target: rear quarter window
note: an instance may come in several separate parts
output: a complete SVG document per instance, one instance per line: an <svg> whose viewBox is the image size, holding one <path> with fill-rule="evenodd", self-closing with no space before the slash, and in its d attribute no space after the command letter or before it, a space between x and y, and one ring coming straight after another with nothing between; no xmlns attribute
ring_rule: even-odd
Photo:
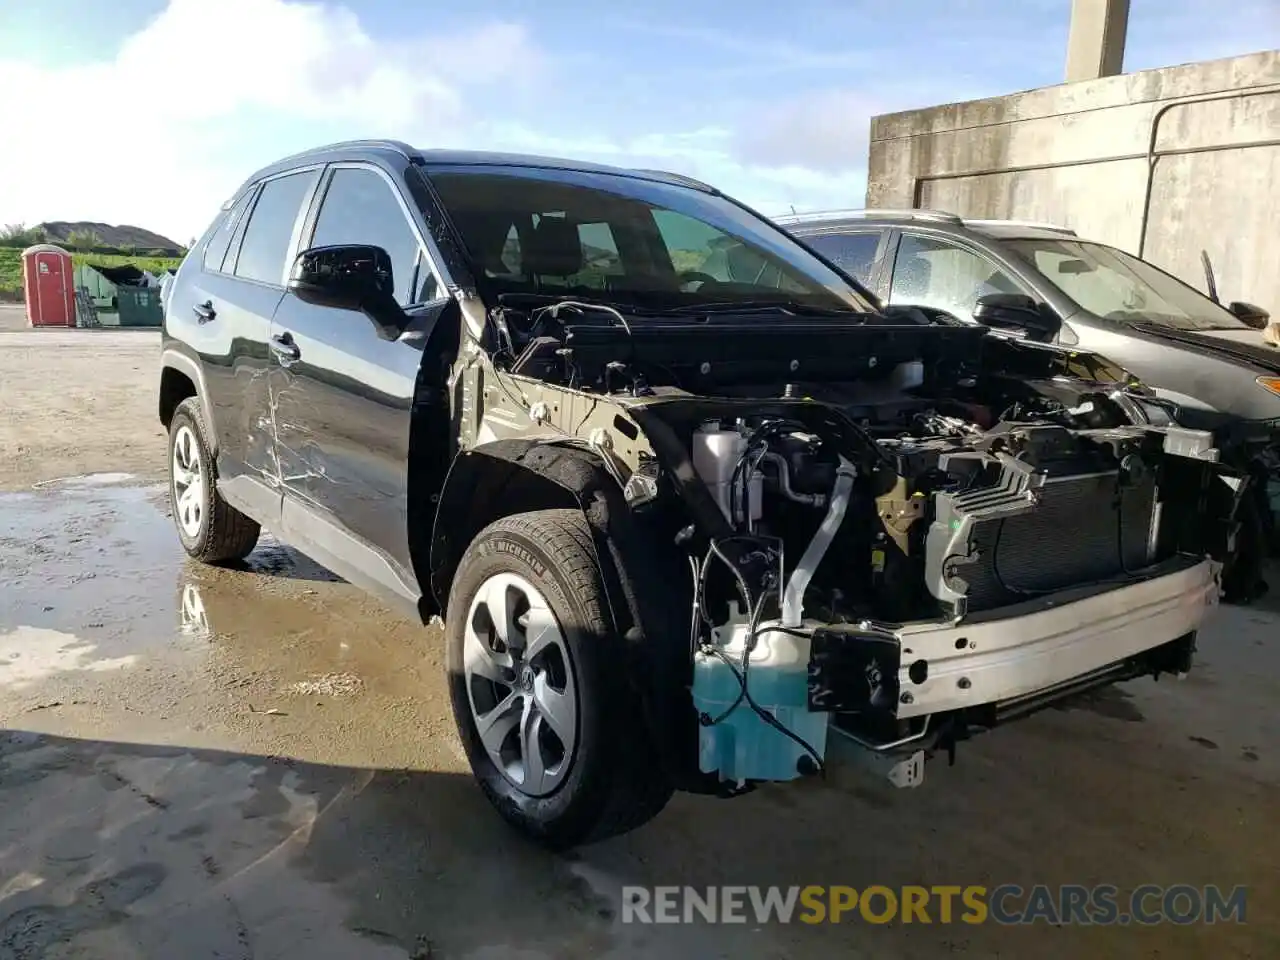
<svg viewBox="0 0 1280 960"><path fill-rule="evenodd" d="M220 212L204 250L203 263L204 269L209 272L221 272L224 268L224 261L239 222L255 191L250 189L228 210Z"/></svg>
<svg viewBox="0 0 1280 960"><path fill-rule="evenodd" d="M860 233L818 234L803 237L804 242L818 251L864 285L868 286L881 236L881 232L864 232Z"/></svg>

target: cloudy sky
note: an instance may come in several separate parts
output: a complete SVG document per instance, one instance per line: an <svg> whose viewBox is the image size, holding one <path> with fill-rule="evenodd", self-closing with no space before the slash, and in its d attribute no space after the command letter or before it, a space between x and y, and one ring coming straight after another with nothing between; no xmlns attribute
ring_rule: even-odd
<svg viewBox="0 0 1280 960"><path fill-rule="evenodd" d="M71 219L136 224L184 241L201 231L216 207L252 169L289 152L336 139L384 135L421 145L523 151L672 169L708 180L767 212L862 203L869 118L877 113L1011 92L1062 80L1070 0L617 0L492 0L471 4L433 0L348 0L344 3L283 0L0 0L0 132L0 223ZM1132 0L1126 71L1280 47L1280 0Z"/></svg>

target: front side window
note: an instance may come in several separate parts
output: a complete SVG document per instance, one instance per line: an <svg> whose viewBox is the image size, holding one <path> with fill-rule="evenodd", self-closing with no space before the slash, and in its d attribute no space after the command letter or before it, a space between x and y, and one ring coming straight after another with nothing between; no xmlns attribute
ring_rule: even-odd
<svg viewBox="0 0 1280 960"><path fill-rule="evenodd" d="M269 180L263 185L249 218L233 271L237 277L278 285L282 283L293 232L304 201L309 194L317 176L316 171L306 171Z"/></svg>
<svg viewBox="0 0 1280 960"><path fill-rule="evenodd" d="M1099 244L1065 239L1025 239L1009 241L1005 244L1030 264L1079 307L1104 319L1148 321L1183 330L1245 330L1252 329L1222 307L1194 289L1146 262L1116 249Z"/></svg>
<svg viewBox="0 0 1280 960"><path fill-rule="evenodd" d="M725 198L689 187L617 174L533 168L472 166L433 168L428 175L461 237L477 284L490 294L517 293L594 296L626 304L665 307L742 302L793 303L834 310L873 311L854 287L782 231Z"/></svg>
<svg viewBox="0 0 1280 960"><path fill-rule="evenodd" d="M879 232L870 233L820 234L806 236L804 241L865 285L869 285L871 272L873 267L881 236Z"/></svg>
<svg viewBox="0 0 1280 960"><path fill-rule="evenodd" d="M1010 276L985 258L969 250L941 240L905 233L901 239L895 259L889 299L890 304L920 306L943 310L962 320L971 320L978 298L987 294L1024 292Z"/></svg>
<svg viewBox="0 0 1280 960"><path fill-rule="evenodd" d="M368 244L382 247L390 256L397 303L404 306L429 300L436 295L437 285L416 236L391 186L375 171L367 168L343 167L334 171L320 208L311 245Z"/></svg>

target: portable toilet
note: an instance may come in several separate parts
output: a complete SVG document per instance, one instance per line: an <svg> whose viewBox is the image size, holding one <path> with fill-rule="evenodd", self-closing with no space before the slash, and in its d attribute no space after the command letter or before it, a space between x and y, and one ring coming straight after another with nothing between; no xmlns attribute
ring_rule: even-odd
<svg viewBox="0 0 1280 960"><path fill-rule="evenodd" d="M27 318L31 327L74 327L76 322L76 307L71 254L61 248L50 244L37 244L22 251L22 259Z"/></svg>

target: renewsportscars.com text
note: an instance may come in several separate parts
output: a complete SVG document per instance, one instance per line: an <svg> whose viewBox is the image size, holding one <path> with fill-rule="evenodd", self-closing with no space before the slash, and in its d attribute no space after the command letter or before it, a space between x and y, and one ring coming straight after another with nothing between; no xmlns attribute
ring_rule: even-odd
<svg viewBox="0 0 1280 960"><path fill-rule="evenodd" d="M890 887L875 885L859 889L851 886L727 886L700 888L670 886L624 887L621 918L623 923L793 923L820 924L840 922L1021 925L1042 922L1055 925L1125 925L1242 923L1246 920L1247 888L1181 885L1143 885L1124 893L1115 885L1005 886L947 885Z"/></svg>

